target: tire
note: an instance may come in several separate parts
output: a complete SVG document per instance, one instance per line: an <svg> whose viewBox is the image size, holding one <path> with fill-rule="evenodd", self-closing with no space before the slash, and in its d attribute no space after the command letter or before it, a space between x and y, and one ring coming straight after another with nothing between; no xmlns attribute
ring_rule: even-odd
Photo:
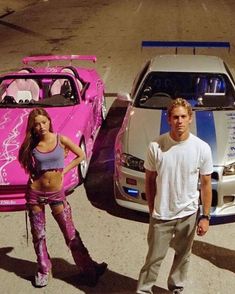
<svg viewBox="0 0 235 294"><path fill-rule="evenodd" d="M80 183L84 182L84 180L86 176L88 169L88 163L87 159L85 156L85 159L79 164L78 169ZM86 151L86 148L84 140L82 140L80 144L80 147L84 152L86 157Z"/></svg>

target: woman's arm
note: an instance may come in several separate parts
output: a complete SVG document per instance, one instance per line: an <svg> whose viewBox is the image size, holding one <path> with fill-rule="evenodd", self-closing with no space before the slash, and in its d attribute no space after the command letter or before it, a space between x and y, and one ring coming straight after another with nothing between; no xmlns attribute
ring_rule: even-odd
<svg viewBox="0 0 235 294"><path fill-rule="evenodd" d="M65 136L60 136L60 141L62 145L64 145L66 152L70 151L76 155L76 156L64 169L63 174L65 174L75 167L79 165L84 159L85 158L85 154L83 150L69 138Z"/></svg>

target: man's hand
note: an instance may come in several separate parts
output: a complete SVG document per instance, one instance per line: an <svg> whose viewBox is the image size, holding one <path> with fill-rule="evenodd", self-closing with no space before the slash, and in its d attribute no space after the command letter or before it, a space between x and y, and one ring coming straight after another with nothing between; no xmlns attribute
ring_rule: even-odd
<svg viewBox="0 0 235 294"><path fill-rule="evenodd" d="M203 218L199 220L197 227L197 234L198 236L202 236L206 234L209 228L209 220L207 219L203 219Z"/></svg>

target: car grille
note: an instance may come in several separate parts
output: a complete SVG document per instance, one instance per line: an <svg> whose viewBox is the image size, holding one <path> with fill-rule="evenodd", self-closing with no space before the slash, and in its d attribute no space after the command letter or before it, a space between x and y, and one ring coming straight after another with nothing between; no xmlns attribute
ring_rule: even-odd
<svg viewBox="0 0 235 294"><path fill-rule="evenodd" d="M217 191L213 189L212 192L212 205L211 203L212 207L216 207L218 203L218 195Z"/></svg>
<svg viewBox="0 0 235 294"><path fill-rule="evenodd" d="M219 176L218 172L213 172L211 176L212 179L215 180L219 180Z"/></svg>

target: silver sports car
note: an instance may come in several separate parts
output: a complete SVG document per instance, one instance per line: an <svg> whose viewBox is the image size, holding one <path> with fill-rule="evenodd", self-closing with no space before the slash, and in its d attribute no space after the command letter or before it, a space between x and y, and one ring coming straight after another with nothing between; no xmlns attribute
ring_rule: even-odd
<svg viewBox="0 0 235 294"><path fill-rule="evenodd" d="M121 128L117 136L115 146L115 172L114 176L115 198L119 205L139 211L148 212L144 186L144 164L145 155L149 142L153 140L159 135L169 130L166 110L168 105L174 98L181 97L187 99L191 104L194 110L191 131L209 144L212 149L214 169L212 176L213 197L211 215L215 217L235 215L235 82L229 69L223 60L218 57L203 55L176 55L159 55L148 61L138 74L133 84L131 94L126 93L118 94L118 99L129 101L129 105Z"/></svg>

